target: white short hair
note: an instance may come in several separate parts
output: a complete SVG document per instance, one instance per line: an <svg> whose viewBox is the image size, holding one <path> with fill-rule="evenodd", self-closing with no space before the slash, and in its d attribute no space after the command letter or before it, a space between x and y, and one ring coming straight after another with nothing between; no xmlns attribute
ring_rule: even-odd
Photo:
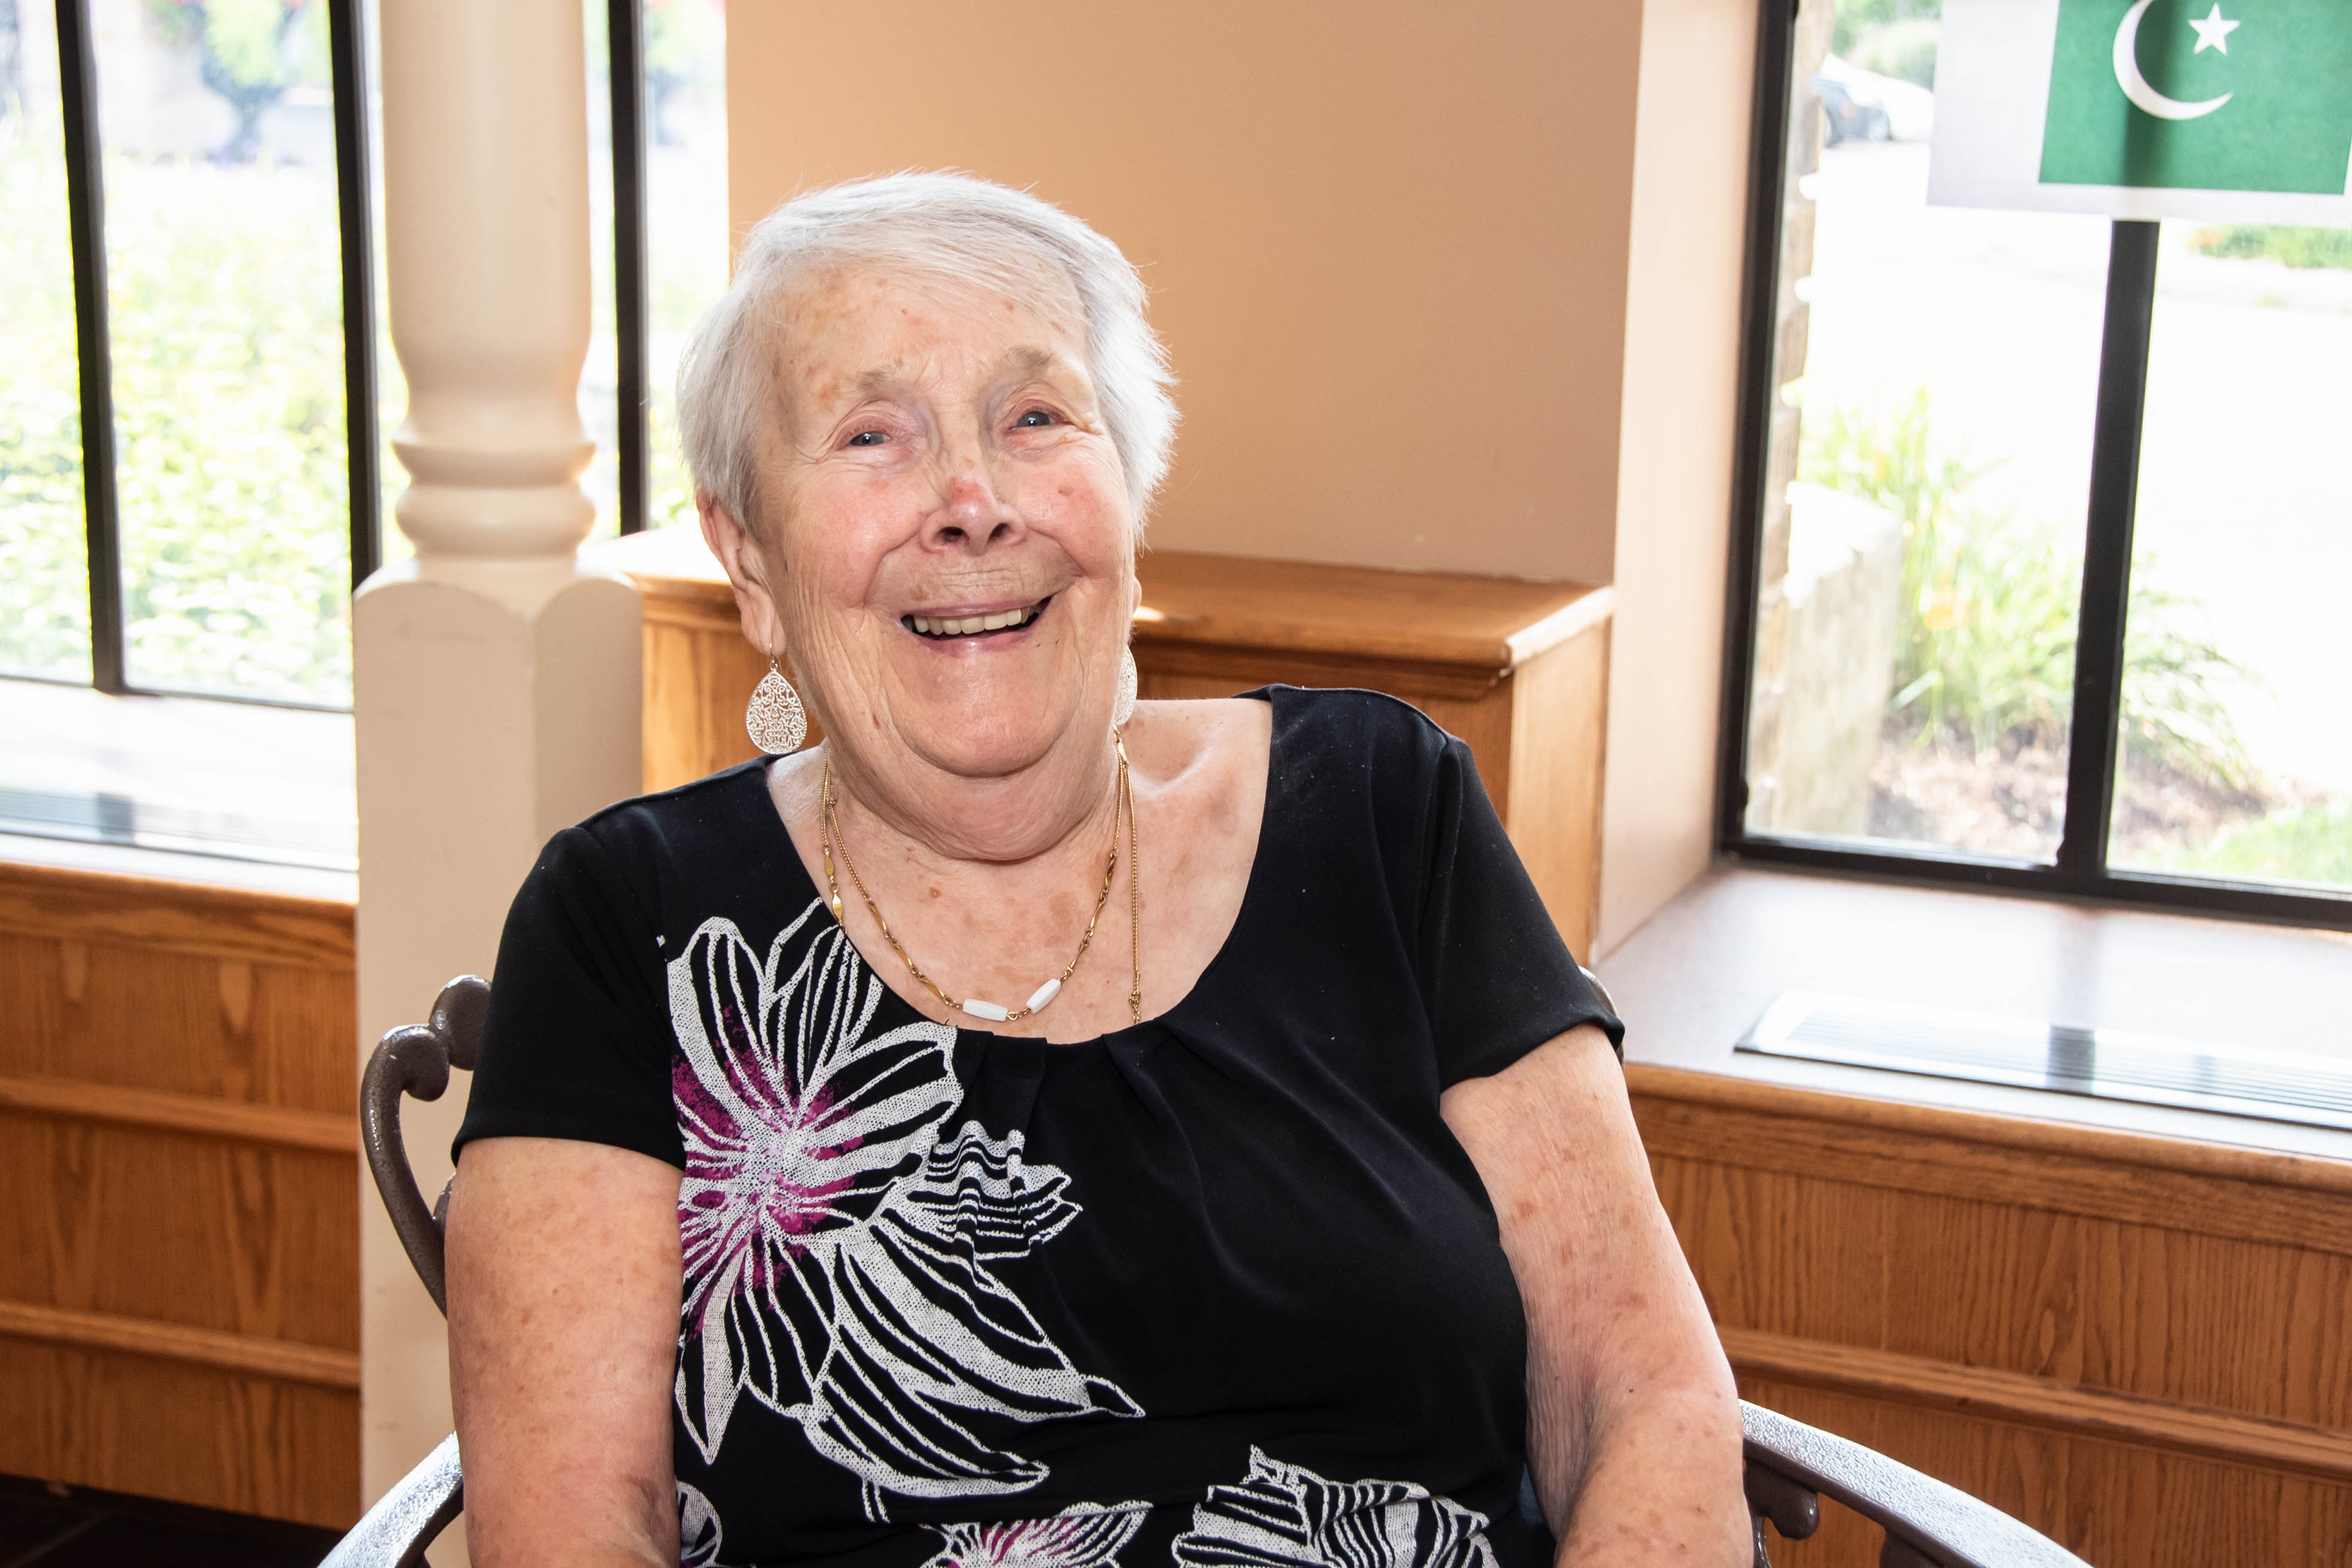
<svg viewBox="0 0 2352 1568"><path fill-rule="evenodd" d="M698 324L679 363L677 398L683 447L695 482L748 527L760 528L756 436L763 412L772 405L774 355L763 331L787 290L813 271L845 266L895 266L940 275L1016 298L1035 290L1038 262L1059 269L1076 291L1085 321L1087 367L1118 459L1137 532L1169 468L1177 416L1165 348L1145 317L1146 291L1135 268L1115 245L1081 221L1032 195L955 173L908 172L810 191L778 206L749 231L729 287Z"/></svg>

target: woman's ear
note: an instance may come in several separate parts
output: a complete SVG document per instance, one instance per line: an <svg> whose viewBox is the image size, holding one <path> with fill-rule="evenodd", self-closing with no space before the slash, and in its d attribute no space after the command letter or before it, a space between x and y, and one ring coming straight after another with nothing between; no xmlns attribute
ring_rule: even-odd
<svg viewBox="0 0 2352 1568"><path fill-rule="evenodd" d="M781 658L783 651L774 597L767 579L769 566L760 542L725 504L706 489L697 489L696 501L701 532L709 550L723 568L732 587L743 632L763 656Z"/></svg>

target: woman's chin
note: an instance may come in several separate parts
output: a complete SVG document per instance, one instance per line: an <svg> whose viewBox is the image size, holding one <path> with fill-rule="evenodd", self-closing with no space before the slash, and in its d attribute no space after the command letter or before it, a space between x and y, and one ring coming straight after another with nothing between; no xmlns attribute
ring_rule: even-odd
<svg viewBox="0 0 2352 1568"><path fill-rule="evenodd" d="M1017 697L917 704L904 710L894 703L890 725L911 751L934 768L963 779L1009 778L1048 759L1071 729L1062 701L1050 700L1041 694L1024 700Z"/></svg>

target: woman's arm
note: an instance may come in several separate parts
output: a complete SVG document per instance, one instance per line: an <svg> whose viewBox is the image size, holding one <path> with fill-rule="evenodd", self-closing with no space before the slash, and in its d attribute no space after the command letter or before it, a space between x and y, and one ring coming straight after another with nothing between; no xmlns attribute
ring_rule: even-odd
<svg viewBox="0 0 2352 1568"><path fill-rule="evenodd" d="M1662 1207L1632 1118L1620 1068L1601 1029L1587 1025L1552 1040L1498 1074L1454 1085L1441 1099L1441 1112L1475 1163L1499 1217L1502 1242L1521 1289L1528 1324L1529 1458L1542 1508L1559 1538L1563 1568L1663 1563L1744 1568L1753 1550L1741 1486L1741 1433L1735 1386L1703 1301Z"/></svg>
<svg viewBox="0 0 2352 1568"><path fill-rule="evenodd" d="M478 1568L677 1563L678 1547L670 1412L682 1277L677 1211L680 1173L650 1156L599 1144L536 1138L490 1138L465 1146L449 1206L447 1256L451 1378L462 1457L468 1552Z"/></svg>

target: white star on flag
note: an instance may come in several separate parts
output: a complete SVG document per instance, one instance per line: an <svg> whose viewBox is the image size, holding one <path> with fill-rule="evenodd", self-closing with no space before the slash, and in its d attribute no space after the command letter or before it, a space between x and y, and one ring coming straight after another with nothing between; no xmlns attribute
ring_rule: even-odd
<svg viewBox="0 0 2352 1568"><path fill-rule="evenodd" d="M2224 20L2218 0L2205 19L2189 18L2189 25L2197 32L2199 40L2191 55L2200 53L2209 47L2216 48L2226 55L2228 51L2227 36L2242 23L2239 20Z"/></svg>

